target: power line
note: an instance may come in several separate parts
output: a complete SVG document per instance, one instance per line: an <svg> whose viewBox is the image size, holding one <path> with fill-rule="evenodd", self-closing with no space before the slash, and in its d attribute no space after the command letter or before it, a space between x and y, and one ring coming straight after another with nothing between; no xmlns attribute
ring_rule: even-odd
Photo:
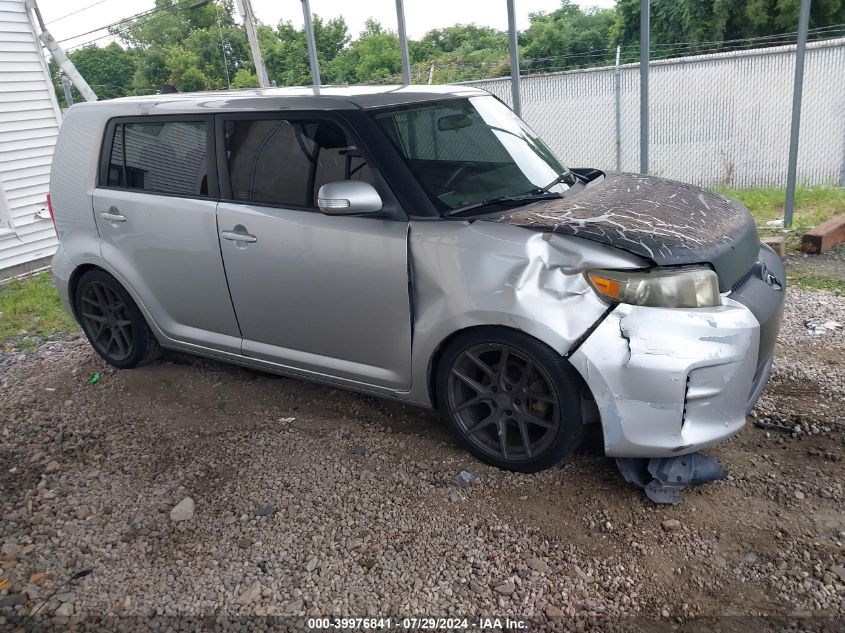
<svg viewBox="0 0 845 633"><path fill-rule="evenodd" d="M103 3L108 0L98 0L93 3L69 13L68 13L46 23L47 25L56 23L66 18L71 16L76 15L93 7Z"/></svg>
<svg viewBox="0 0 845 633"><path fill-rule="evenodd" d="M101 26L91 30L68 37L58 41L58 43L62 43L105 30L119 25L126 22L154 13L158 9L151 9L122 19L116 22Z"/></svg>
<svg viewBox="0 0 845 633"><path fill-rule="evenodd" d="M58 43L62 43L118 26L140 18L148 16L158 12L165 14L175 15L178 10L186 7L190 8L207 4L209 0L200 1L194 0L185 0L182 2L177 2L168 7L163 8L155 7L100 27L59 40ZM95 40L103 38L95 38Z"/></svg>
<svg viewBox="0 0 845 633"><path fill-rule="evenodd" d="M228 61L226 51L219 11L219 7L215 3L215 10L217 21L218 30L220 38L221 47L221 51L223 59L223 64L226 80L227 89L231 88L228 66Z"/></svg>
<svg viewBox="0 0 845 633"><path fill-rule="evenodd" d="M68 50L77 50L84 47L104 39L115 36L121 39L126 39L126 35L135 24L129 21L136 18L129 17L122 20L109 27L100 27L103 28L111 28L109 32L81 43L71 45ZM140 17L148 17L146 24L150 24L160 19L173 15L178 15L173 11L162 9L158 15ZM193 0L178 5L173 5L172 9L187 4L189 9L207 4L209 0L200 0L199 2Z"/></svg>

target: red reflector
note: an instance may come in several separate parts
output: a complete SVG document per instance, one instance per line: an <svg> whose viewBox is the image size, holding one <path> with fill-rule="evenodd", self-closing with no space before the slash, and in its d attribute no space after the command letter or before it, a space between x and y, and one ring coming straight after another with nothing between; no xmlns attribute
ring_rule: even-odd
<svg viewBox="0 0 845 633"><path fill-rule="evenodd" d="M57 236L58 238L58 230L56 226L54 213L52 203L51 195L48 193L46 197L46 204L50 218Z"/></svg>

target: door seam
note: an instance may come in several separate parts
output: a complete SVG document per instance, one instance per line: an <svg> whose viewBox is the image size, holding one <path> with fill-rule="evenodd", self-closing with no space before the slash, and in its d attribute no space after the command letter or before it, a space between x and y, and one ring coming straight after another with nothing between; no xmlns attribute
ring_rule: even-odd
<svg viewBox="0 0 845 633"><path fill-rule="evenodd" d="M224 280L226 284L227 293L230 299L230 303L232 307L240 339L239 351L240 355L244 356L243 346L244 342L244 338L240 324L237 310L232 296L230 283L228 279L228 273L226 268L225 259L222 253L222 244L220 236L219 215L219 208L220 202L218 201L215 206L215 224L217 236L218 250L224 275Z"/></svg>

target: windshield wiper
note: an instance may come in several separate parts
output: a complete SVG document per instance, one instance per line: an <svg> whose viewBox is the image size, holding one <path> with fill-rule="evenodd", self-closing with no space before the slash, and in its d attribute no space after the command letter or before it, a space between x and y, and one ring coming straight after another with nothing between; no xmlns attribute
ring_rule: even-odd
<svg viewBox="0 0 845 633"><path fill-rule="evenodd" d="M482 200L478 202L454 209L444 214L444 218L472 210L504 203L515 202L525 202L533 200L554 199L563 197L561 194L535 190L524 194L505 196L498 196L493 198Z"/></svg>
<svg viewBox="0 0 845 633"><path fill-rule="evenodd" d="M571 171L566 170L545 186L539 189L539 193L547 193L551 188L560 183L566 179L571 177L574 181L575 179L574 173L573 175ZM571 186L576 183L566 183Z"/></svg>

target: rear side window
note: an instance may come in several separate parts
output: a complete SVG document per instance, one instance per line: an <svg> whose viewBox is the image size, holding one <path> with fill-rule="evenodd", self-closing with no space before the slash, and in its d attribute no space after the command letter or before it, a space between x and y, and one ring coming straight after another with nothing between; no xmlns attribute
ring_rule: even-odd
<svg viewBox="0 0 845 633"><path fill-rule="evenodd" d="M106 179L107 186L158 193L185 196L197 195L208 196L207 136L206 123L201 121L167 121L163 122L129 122L116 124L109 155Z"/></svg>
<svg viewBox="0 0 845 633"><path fill-rule="evenodd" d="M358 149L340 126L330 121L267 119L230 120L225 123L226 151L232 198L237 201L310 208L315 207L316 194L322 184L342 180L363 180L373 185L373 173Z"/></svg>

